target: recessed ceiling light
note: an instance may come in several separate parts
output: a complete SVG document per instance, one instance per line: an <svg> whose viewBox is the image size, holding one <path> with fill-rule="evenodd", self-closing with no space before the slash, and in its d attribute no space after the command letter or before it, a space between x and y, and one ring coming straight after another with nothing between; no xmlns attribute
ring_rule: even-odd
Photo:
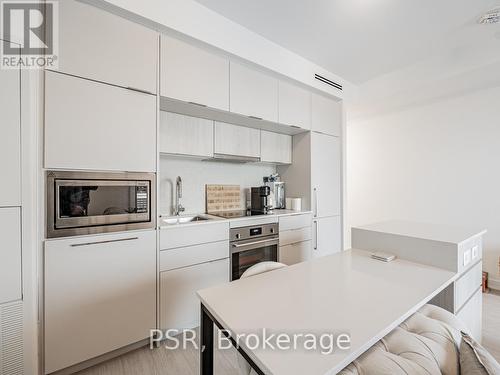
<svg viewBox="0 0 500 375"><path fill-rule="evenodd" d="M500 8L496 8L487 12L478 19L478 23L481 24L495 24L500 22Z"/></svg>

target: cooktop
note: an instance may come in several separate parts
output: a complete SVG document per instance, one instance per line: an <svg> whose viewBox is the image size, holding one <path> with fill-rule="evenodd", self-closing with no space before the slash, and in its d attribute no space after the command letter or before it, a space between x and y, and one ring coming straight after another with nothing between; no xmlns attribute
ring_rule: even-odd
<svg viewBox="0 0 500 375"><path fill-rule="evenodd" d="M211 215L220 217L228 219L233 218L238 218L250 216L255 216L266 215L264 214L265 213L248 210L234 210L230 211L223 211L212 213L210 213Z"/></svg>

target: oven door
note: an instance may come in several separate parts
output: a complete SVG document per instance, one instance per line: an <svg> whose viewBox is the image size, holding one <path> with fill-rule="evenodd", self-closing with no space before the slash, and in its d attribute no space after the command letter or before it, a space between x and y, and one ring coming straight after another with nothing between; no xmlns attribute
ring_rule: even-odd
<svg viewBox="0 0 500 375"><path fill-rule="evenodd" d="M266 261L271 261L276 262L278 259L278 252L279 240L278 236L272 236L272 237L233 242L231 244L231 281L239 279L246 270L255 264Z"/></svg>

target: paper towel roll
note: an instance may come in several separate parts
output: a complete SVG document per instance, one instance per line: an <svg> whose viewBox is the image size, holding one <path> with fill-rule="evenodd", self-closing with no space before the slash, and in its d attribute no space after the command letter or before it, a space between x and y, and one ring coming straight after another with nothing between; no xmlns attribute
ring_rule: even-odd
<svg viewBox="0 0 500 375"><path fill-rule="evenodd" d="M286 208L289 209L296 211L301 211L301 205L302 199L300 198L295 198L291 197L293 198L286 198Z"/></svg>

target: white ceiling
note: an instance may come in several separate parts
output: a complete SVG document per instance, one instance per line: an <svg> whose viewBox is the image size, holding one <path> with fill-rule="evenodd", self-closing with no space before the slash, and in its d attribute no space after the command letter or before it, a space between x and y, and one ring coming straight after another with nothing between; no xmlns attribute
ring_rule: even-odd
<svg viewBox="0 0 500 375"><path fill-rule="evenodd" d="M482 65L490 78L493 64L500 63L500 25L477 25L476 20L486 11L500 5L500 0L250 0L196 0L197 2L300 55L359 86L363 111L373 98L373 93L377 93L379 101L384 95L402 98L397 91L413 92L417 85L422 90L428 92L423 86L428 83L435 86L441 79L456 90L457 82L450 84L450 79L461 80L471 71L476 79ZM485 75L481 80L487 85L492 85ZM500 71L491 78L500 80Z"/></svg>

